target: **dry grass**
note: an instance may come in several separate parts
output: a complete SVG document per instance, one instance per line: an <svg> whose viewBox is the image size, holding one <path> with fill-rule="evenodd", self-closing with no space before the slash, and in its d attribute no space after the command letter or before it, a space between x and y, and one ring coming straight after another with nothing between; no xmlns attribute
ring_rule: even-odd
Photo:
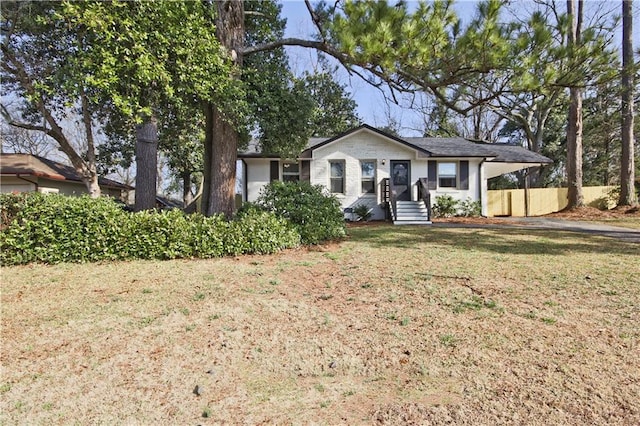
<svg viewBox="0 0 640 426"><path fill-rule="evenodd" d="M340 244L267 256L185 261L13 267L2 269L2 376L0 384L1 424L492 424L640 424L640 245L570 233L509 229L464 229L375 226L351 228L352 238ZM201 386L201 395L194 394L195 385Z"/></svg>

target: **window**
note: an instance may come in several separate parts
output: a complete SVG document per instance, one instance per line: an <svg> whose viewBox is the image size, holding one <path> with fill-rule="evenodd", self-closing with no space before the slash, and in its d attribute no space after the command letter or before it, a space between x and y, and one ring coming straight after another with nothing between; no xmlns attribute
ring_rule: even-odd
<svg viewBox="0 0 640 426"><path fill-rule="evenodd" d="M370 160L361 161L361 192L364 194L375 194L375 173L376 171L375 162Z"/></svg>
<svg viewBox="0 0 640 426"><path fill-rule="evenodd" d="M331 193L337 193L344 194L344 189L345 165L344 161L329 161L330 169L330 189Z"/></svg>
<svg viewBox="0 0 640 426"><path fill-rule="evenodd" d="M443 188L457 188L457 162L438 162L437 166L438 168L438 187Z"/></svg>
<svg viewBox="0 0 640 426"><path fill-rule="evenodd" d="M296 162L284 162L282 166L283 167L282 172L282 178L284 182L300 181L300 177L299 164Z"/></svg>

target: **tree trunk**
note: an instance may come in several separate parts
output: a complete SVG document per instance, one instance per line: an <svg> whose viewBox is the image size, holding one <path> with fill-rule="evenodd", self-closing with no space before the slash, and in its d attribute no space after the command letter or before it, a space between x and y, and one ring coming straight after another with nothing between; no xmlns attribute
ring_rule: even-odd
<svg viewBox="0 0 640 426"><path fill-rule="evenodd" d="M87 168L89 172L87 176L83 176L83 180L92 198L98 198L101 194L101 190L98 181L95 146L93 131L92 118L88 99L84 89L81 91L81 102L83 121L87 144L86 159L87 157Z"/></svg>
<svg viewBox="0 0 640 426"><path fill-rule="evenodd" d="M634 186L635 176L633 127L634 129L633 100L634 79L633 68L632 15L632 0L622 0L622 7L623 17L622 64L623 66L621 80L622 88L622 147L621 170L620 180L621 186L620 197L617 205L636 205L638 202Z"/></svg>
<svg viewBox="0 0 640 426"><path fill-rule="evenodd" d="M579 207L584 205L583 192L582 188L583 174L582 166L583 160L582 131L582 91L578 88L570 88L570 105L567 128L567 167L568 189L568 208L572 208Z"/></svg>
<svg viewBox="0 0 640 426"><path fill-rule="evenodd" d="M193 201L193 197L191 189L192 185L192 174L189 172L182 172L183 190L183 205L185 208L190 205Z"/></svg>
<svg viewBox="0 0 640 426"><path fill-rule="evenodd" d="M156 196L157 170L158 132L157 120L155 116L151 116L146 118L144 122L140 125L136 126L136 174L135 197L135 211L147 210L155 208Z"/></svg>
<svg viewBox="0 0 640 426"><path fill-rule="evenodd" d="M234 127L223 118L222 114L215 105L209 104L206 110L206 124L205 153L204 157L205 165L204 171L205 181L202 196L202 211L207 217L221 212L229 219L235 211L235 187L238 134Z"/></svg>
<svg viewBox="0 0 640 426"><path fill-rule="evenodd" d="M204 158L204 185L202 197L202 212L208 216L221 213L230 218L235 211L235 187L237 152L239 136L233 122L233 117L226 115L215 105L209 104L205 105L206 126L205 149ZM217 37L231 59L237 67L242 67L242 53L244 37L244 6L242 0L222 0L214 3L217 10L216 19L216 33Z"/></svg>
<svg viewBox="0 0 640 426"><path fill-rule="evenodd" d="M568 209L584 206L584 201L582 187L583 174L582 167L582 158L583 154L582 139L582 90L577 87L570 87L570 103L567 127L567 168L568 190ZM570 21L570 28L568 36L568 45L570 49L577 49L580 43L580 30L582 10L582 1L578 0L579 5L577 17L574 0L567 0L567 10Z"/></svg>

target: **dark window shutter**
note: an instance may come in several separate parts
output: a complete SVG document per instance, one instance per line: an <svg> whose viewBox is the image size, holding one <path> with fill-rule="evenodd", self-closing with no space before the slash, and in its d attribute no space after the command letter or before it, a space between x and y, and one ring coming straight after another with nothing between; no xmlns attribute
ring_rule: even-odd
<svg viewBox="0 0 640 426"><path fill-rule="evenodd" d="M437 162L434 160L429 160L428 163L428 189L431 190L436 190L437 188Z"/></svg>
<svg viewBox="0 0 640 426"><path fill-rule="evenodd" d="M310 182L310 161L302 161L301 164L301 169L300 180L304 182Z"/></svg>
<svg viewBox="0 0 640 426"><path fill-rule="evenodd" d="M469 188L469 162L465 160L466 161L460 161L460 189L463 190L468 190Z"/></svg>
<svg viewBox="0 0 640 426"><path fill-rule="evenodd" d="M270 181L278 181L279 179L279 161L273 159L270 163Z"/></svg>

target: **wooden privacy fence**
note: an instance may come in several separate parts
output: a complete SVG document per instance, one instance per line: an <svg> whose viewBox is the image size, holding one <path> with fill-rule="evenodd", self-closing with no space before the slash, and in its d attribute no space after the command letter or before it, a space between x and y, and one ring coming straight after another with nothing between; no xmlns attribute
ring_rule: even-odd
<svg viewBox="0 0 640 426"><path fill-rule="evenodd" d="M526 207L528 203L529 216L539 216L559 211L565 208L568 203L568 188L534 188L528 190L527 204L525 202L525 189L503 190L489 190L487 195L488 211L488 217L499 216L511 216L522 217L526 216ZM603 201L608 199L608 194L615 186L599 186L595 187L583 187L584 204L598 207Z"/></svg>

